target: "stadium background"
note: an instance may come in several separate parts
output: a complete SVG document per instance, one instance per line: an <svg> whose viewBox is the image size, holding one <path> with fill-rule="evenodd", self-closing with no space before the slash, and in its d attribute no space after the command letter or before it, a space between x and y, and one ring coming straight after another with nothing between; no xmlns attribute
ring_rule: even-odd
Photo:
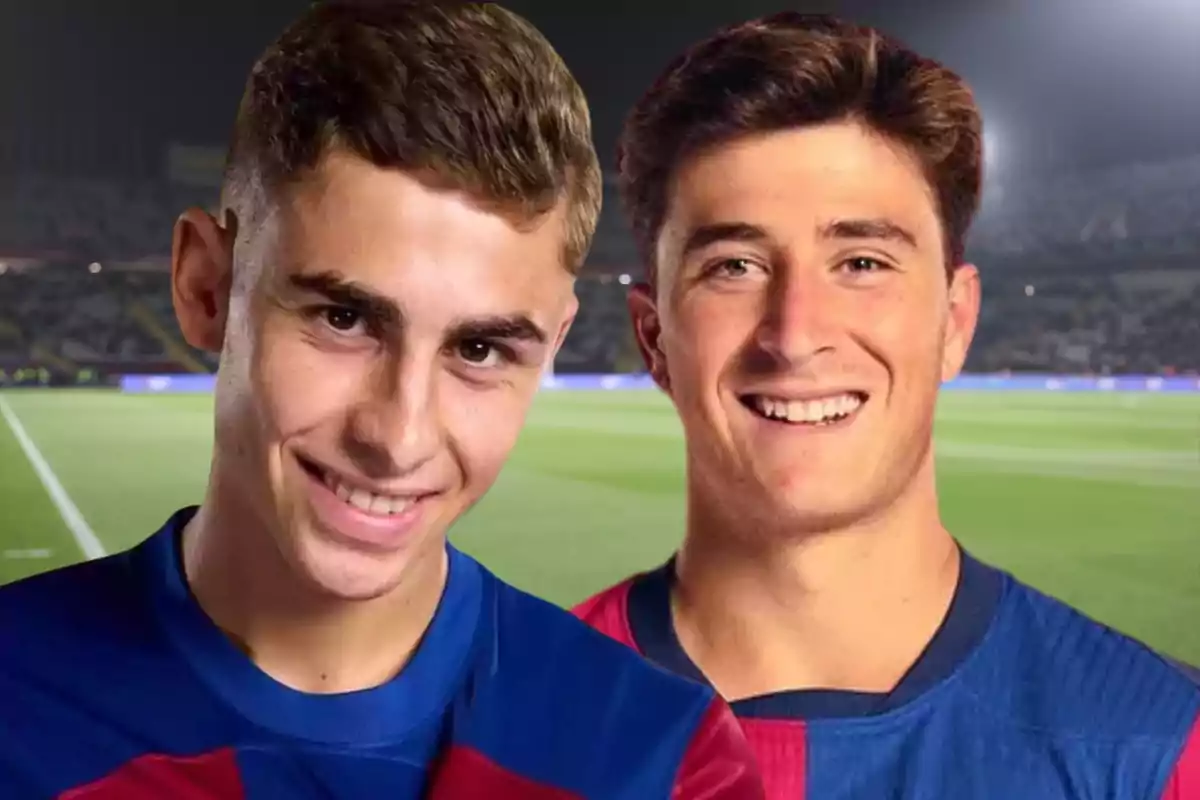
<svg viewBox="0 0 1200 800"><path fill-rule="evenodd" d="M1145 0L1134 10L1084 2L886 4L865 2L790 4L812 10L832 10L885 27L961 71L977 88L988 124L988 192L968 250L984 274L984 313L966 377L949 388L940 407L937 434L942 501L948 523L969 549L1174 656L1200 662L1200 389L1200 102L1200 52L1189 43L1200 30L1200 13L1180 0ZM213 359L182 344L171 313L166 264L173 216L186 205L214 200L224 138L247 66L302 2L205 3L203 9L119 0L86 8L49 1L0 9L0 385L0 582L130 546L147 535L177 506L198 501L208 467ZM454 531L456 541L519 585L565 604L669 554L682 527L682 438L668 403L646 385L625 318L623 294L640 270L610 182L595 247L579 285L581 313L509 467L490 496ZM542 27L577 73L593 101L598 143L607 168L622 112L673 52L720 23L790 5L752 2L627 9L620 4L531 2L510 3Z"/></svg>

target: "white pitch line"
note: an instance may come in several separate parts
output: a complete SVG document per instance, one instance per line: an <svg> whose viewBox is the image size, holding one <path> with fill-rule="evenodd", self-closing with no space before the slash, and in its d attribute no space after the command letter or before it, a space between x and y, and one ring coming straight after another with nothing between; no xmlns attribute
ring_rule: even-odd
<svg viewBox="0 0 1200 800"><path fill-rule="evenodd" d="M0 415L4 418L71 533L80 550L87 559L101 558L106 555L105 549L65 490L45 459L25 430L22 424L4 397L0 394Z"/></svg>

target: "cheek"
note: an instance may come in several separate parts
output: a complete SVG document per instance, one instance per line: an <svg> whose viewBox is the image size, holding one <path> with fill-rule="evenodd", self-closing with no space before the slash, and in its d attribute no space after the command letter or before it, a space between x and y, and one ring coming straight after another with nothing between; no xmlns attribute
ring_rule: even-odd
<svg viewBox="0 0 1200 800"><path fill-rule="evenodd" d="M447 375L440 394L441 413L450 444L466 476L468 483L476 484L480 490L485 489L497 476L517 441L536 387L521 387L499 386L483 390L463 383L453 376Z"/></svg>
<svg viewBox="0 0 1200 800"><path fill-rule="evenodd" d="M897 368L940 371L943 324L942 309L929 291L918 291L911 288L900 288L893 292L867 296L856 312L873 342Z"/></svg>
<svg viewBox="0 0 1200 800"><path fill-rule="evenodd" d="M698 301L681 305L673 318L664 338L664 347L673 384L681 389L694 384L700 384L700 388L714 388L722 373L736 361L738 352L751 337L755 326L754 315L734 304Z"/></svg>
<svg viewBox="0 0 1200 800"><path fill-rule="evenodd" d="M256 353L255 374L258 382L257 389L266 423L275 439L285 439L312 429L327 420L344 418L364 384L367 362L362 356L323 352L311 346L301 337L280 332L274 336L268 328Z"/></svg>

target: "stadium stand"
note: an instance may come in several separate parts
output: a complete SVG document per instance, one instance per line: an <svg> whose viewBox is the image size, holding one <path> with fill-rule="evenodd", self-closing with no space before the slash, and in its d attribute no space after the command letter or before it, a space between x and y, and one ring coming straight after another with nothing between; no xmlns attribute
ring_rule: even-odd
<svg viewBox="0 0 1200 800"><path fill-rule="evenodd" d="M94 272L92 265L44 265L18 270L10 269L0 276L0 332L0 366L10 370L31 366L42 367L59 374L87 370L118 373L199 371L213 367L182 346L170 313L169 277L165 271L102 270ZM137 309L147 307L150 313L142 316Z"/></svg>
<svg viewBox="0 0 1200 800"><path fill-rule="evenodd" d="M1051 372L1065 374L1200 374L1200 269L1175 269L1076 275L1052 275L1042 278L990 274L985 281L985 297L979 331L967 368L979 372Z"/></svg>
<svg viewBox="0 0 1200 800"><path fill-rule="evenodd" d="M1087 174L1046 178L1033 187L1005 186L989 193L969 245L969 255L982 269L986 297L976 344L967 367L974 372L1048 372L1082 374L1200 374L1200 160L1200 156L1162 164L1134 165ZM187 205L212 199L166 182L128 184L22 176L0 188L0 381L33 374L42 382L134 373L212 371L216 359L193 350L180 341L171 306L166 260L174 214ZM579 284L580 313L555 367L559 373L604 373L638 369L624 304L626 285L637 276L637 259L610 186L591 259Z"/></svg>

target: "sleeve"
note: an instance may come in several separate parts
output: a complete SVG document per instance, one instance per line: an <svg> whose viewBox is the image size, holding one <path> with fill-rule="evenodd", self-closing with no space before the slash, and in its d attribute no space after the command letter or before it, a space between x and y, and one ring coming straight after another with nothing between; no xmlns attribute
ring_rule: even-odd
<svg viewBox="0 0 1200 800"><path fill-rule="evenodd" d="M1179 756L1160 800L1200 800L1200 718L1194 724Z"/></svg>
<svg viewBox="0 0 1200 800"><path fill-rule="evenodd" d="M708 708L684 756L672 795L672 800L765 800L765 793L754 755L735 717L725 702L717 697Z"/></svg>

